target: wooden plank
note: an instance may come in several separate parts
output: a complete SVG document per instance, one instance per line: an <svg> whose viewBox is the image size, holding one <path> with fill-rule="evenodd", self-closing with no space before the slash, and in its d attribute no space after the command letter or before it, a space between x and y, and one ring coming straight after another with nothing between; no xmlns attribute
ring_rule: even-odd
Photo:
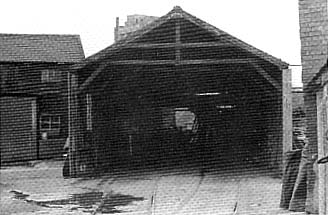
<svg viewBox="0 0 328 215"><path fill-rule="evenodd" d="M175 31L176 35L175 42L176 43L175 50L175 56L176 64L179 64L181 60L181 46L180 48L181 40L181 32L179 19L177 19L175 28L176 32Z"/></svg>
<svg viewBox="0 0 328 215"><path fill-rule="evenodd" d="M246 58L242 59L211 59L191 60L182 60L180 61L180 65L195 65L200 64L198 65L205 64L207 65L212 64L242 64L255 63L256 61L257 60ZM176 60L120 60L116 61L112 61L108 62L108 64L115 65L174 65L176 64Z"/></svg>
<svg viewBox="0 0 328 215"><path fill-rule="evenodd" d="M325 84L321 90L317 92L317 117L318 145L318 157L319 159L328 155L328 84ZM328 214L328 185L327 187L328 181L328 169L327 164L318 164L318 181L319 209L319 214Z"/></svg>
<svg viewBox="0 0 328 215"><path fill-rule="evenodd" d="M326 101L326 107L325 111L326 115L326 122L325 120L326 126L326 136L325 134L326 139L326 143L324 144L325 148L324 147L325 153L325 155L328 156L328 83L326 83L325 87L325 91ZM328 214L328 167L326 163L325 169L326 167L326 172L325 176L324 183L326 187L326 197L325 195L324 200L326 203L326 210L324 214Z"/></svg>
<svg viewBox="0 0 328 215"><path fill-rule="evenodd" d="M174 60L115 60L117 61L113 61L107 62L111 65L174 65L176 61Z"/></svg>
<svg viewBox="0 0 328 215"><path fill-rule="evenodd" d="M328 84L327 81L324 87L324 91L325 99L324 98L325 107L324 112L325 110L325 142L324 146L325 156L328 156ZM324 184L326 190L325 194L322 198L325 205L325 210L324 214L328 214L328 166L326 163L325 166L325 176L323 184Z"/></svg>
<svg viewBox="0 0 328 215"><path fill-rule="evenodd" d="M86 81L82 84L81 85L78 89L77 92L78 94L82 92L90 83L92 83L93 80L104 70L107 65L107 64L104 63L100 65L96 70L96 71L93 72Z"/></svg>
<svg viewBox="0 0 328 215"><path fill-rule="evenodd" d="M286 69L282 71L282 95L283 99L282 106L282 118L283 124L282 122L283 128L283 154L284 154L288 151L292 150L292 94L291 75L291 71L290 69Z"/></svg>
<svg viewBox="0 0 328 215"><path fill-rule="evenodd" d="M262 76L279 91L283 90L282 89L281 83L280 85L270 74L269 74L262 68L257 64L253 63L252 62L252 66L256 69L256 72Z"/></svg>
<svg viewBox="0 0 328 215"><path fill-rule="evenodd" d="M31 116L32 120L31 125L32 123L31 127L30 142L30 146L31 154L35 154L34 157L36 159L40 158L39 157L39 150L37 144L37 108L37 104L36 99L33 98L31 101Z"/></svg>
<svg viewBox="0 0 328 215"><path fill-rule="evenodd" d="M129 43L124 46L124 48L135 48L148 49L167 48L173 48L177 47L182 48L200 48L215 47L219 48L224 47L236 47L230 44L219 42L206 42L186 43L179 43L173 42L175 43Z"/></svg>
<svg viewBox="0 0 328 215"><path fill-rule="evenodd" d="M320 158L324 157L324 119L323 115L324 111L323 95L323 91L318 91L316 97L317 95L317 126L318 146L318 158ZM324 214L325 208L325 204L323 200L325 197L325 191L326 193L324 181L325 173L325 166L323 165L319 165L318 170L319 180L318 184L319 188L318 187L319 203L319 214Z"/></svg>
<svg viewBox="0 0 328 215"><path fill-rule="evenodd" d="M79 130L78 127L78 108L77 85L78 83L76 74L70 73L68 73L68 121L69 141L70 141L68 154L70 175L72 177L76 176L78 172L78 167L79 163L77 151L78 147L78 140L79 142L78 135Z"/></svg>
<svg viewBox="0 0 328 215"><path fill-rule="evenodd" d="M328 156L328 83L326 83L323 88L322 104L322 129L323 133L322 138L322 144L320 147L322 151L322 153L321 151L322 156ZM319 195L319 209L321 209L323 215L324 214L328 214L328 165L326 164L320 164L319 175L319 190L320 188L323 190Z"/></svg>
<svg viewBox="0 0 328 215"><path fill-rule="evenodd" d="M74 163L73 160L73 153L74 147L71 142L72 130L71 122L72 120L72 113L71 109L72 103L71 98L72 96L71 91L72 86L71 85L71 75L69 71L67 75L68 87L68 131L69 141L70 143L68 152L69 168L69 175L71 176L75 173L73 170Z"/></svg>
<svg viewBox="0 0 328 215"><path fill-rule="evenodd" d="M1 133L0 138L1 163L6 162L14 162L28 160L33 160L37 159L37 149L36 118L36 99L33 97L13 97L10 96L6 97L0 97L0 129Z"/></svg>

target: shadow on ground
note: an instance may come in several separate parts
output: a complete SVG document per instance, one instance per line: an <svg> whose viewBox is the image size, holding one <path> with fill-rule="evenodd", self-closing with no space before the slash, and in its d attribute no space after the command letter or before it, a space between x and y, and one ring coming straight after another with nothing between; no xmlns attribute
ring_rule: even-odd
<svg viewBox="0 0 328 215"><path fill-rule="evenodd" d="M118 193L109 193L105 195L103 192L95 191L84 193L76 194L72 194L69 198L65 199L54 200L48 201L40 201L32 200L28 199L29 195L16 191L9 191L14 194L14 198L20 200L33 204L43 207L52 208L61 208L67 205L76 205L75 207L71 207L71 210L81 209L85 212L94 212L94 206L99 205L96 211L103 213L117 213L126 212L126 211L119 210L115 207L122 206L126 206L130 204L135 201L142 201L145 199L142 197L135 197L131 195L125 195Z"/></svg>

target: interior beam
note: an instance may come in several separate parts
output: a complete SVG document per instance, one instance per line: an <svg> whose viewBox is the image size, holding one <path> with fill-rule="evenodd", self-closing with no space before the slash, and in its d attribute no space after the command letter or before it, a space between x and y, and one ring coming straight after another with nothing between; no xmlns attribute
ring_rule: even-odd
<svg viewBox="0 0 328 215"><path fill-rule="evenodd" d="M281 84L280 84L269 74L261 67L257 64L255 63L251 63L252 65L256 70L256 72L266 79L268 82L278 90L278 92L281 92L282 91L282 87Z"/></svg>
<svg viewBox="0 0 328 215"><path fill-rule="evenodd" d="M175 28L176 32L174 33L176 33L175 44L175 56L176 64L179 64L181 60L181 31L180 27L181 29L181 23L180 25L179 19L177 19Z"/></svg>
<svg viewBox="0 0 328 215"><path fill-rule="evenodd" d="M282 130L283 134L283 156L287 152L291 150L292 150L292 120L292 93L291 74L291 70L289 69L284 69L282 72L282 85L283 83L282 90L282 116L283 126Z"/></svg>
<svg viewBox="0 0 328 215"><path fill-rule="evenodd" d="M81 87L79 87L77 92L78 94L82 92L98 75L106 68L107 64L104 63L100 65L96 70L96 71L93 72L84 83L79 86Z"/></svg>
<svg viewBox="0 0 328 215"><path fill-rule="evenodd" d="M246 58L242 59L215 59L185 60L180 60L179 65L196 65L201 64L205 65L214 64L220 65L218 64L244 64L255 63L256 61L257 60ZM174 65L176 64L176 60L115 60L117 61L112 61L108 62L108 64L115 65Z"/></svg>
<svg viewBox="0 0 328 215"><path fill-rule="evenodd" d="M124 48L173 48L177 47L182 48L197 48L216 47L233 47L232 45L220 42L206 42L186 43L179 43L176 42L172 43L129 43L125 45L124 44ZM178 31L176 28L176 32Z"/></svg>

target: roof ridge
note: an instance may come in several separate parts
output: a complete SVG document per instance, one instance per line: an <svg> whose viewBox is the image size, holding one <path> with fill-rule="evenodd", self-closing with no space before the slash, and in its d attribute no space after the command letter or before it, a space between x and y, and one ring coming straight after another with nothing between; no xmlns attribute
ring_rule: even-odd
<svg viewBox="0 0 328 215"><path fill-rule="evenodd" d="M137 30L133 32L125 38L118 41L96 53L90 56L80 64L75 67L79 68L88 63L94 61L99 60L103 57L109 52L116 50L118 50L126 44L131 42L137 39L146 33L152 30L157 27L161 24L171 19L176 18L184 18L189 21L198 26L218 36L224 35L228 37L227 39L230 39L229 42L233 43L258 57L271 63L281 68L285 68L288 67L288 63L285 62L280 59L273 56L249 44L226 32L208 23L189 13L185 11L179 6L174 6L173 9L163 16L148 24L142 28Z"/></svg>
<svg viewBox="0 0 328 215"><path fill-rule="evenodd" d="M62 37L67 36L81 37L80 36L79 34L53 34L37 33L30 34L26 33L0 33L0 37L3 36L64 36Z"/></svg>
<svg viewBox="0 0 328 215"><path fill-rule="evenodd" d="M201 23L193 23L197 25L205 24L207 26L205 27L210 27L210 29L204 29L206 30L215 31L215 33L223 34L224 35L230 37L231 41L228 41L233 43L234 42L239 44L237 45L247 46L244 48L247 48L247 52L248 51L254 54L256 54L252 51L261 52L257 54L262 54L267 55L268 59L269 57L273 62L270 63L277 64L285 64L282 66L288 66L288 63L287 63L276 57L266 52L259 49L252 45L247 43L240 39L215 26L212 25L185 11L180 8L182 14L187 15L187 17L183 16L186 18L190 21L193 21L189 19L191 18ZM264 58L261 55L257 57ZM248 50L249 49L254 49L252 50ZM245 47L240 47L243 48Z"/></svg>
<svg viewBox="0 0 328 215"><path fill-rule="evenodd" d="M81 40L80 35L47 34L20 34L0 33L0 44L1 48L0 53L0 61L3 62L56 62L71 63L78 62L86 58L85 57Z"/></svg>

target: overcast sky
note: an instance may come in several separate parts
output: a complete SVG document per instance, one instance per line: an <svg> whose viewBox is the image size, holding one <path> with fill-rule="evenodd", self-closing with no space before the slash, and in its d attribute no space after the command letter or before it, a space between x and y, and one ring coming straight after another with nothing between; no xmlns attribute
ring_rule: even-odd
<svg viewBox="0 0 328 215"><path fill-rule="evenodd" d="M298 0L203 0L199 1L185 0L164 0L160 1L150 0L117 0L113 1L105 0L92 0L87 1L81 0L0 0L0 33L51 34L80 34L86 56L89 56L112 44L114 40L115 17L120 17L120 24L123 25L127 15L138 14L157 16L162 16L169 12L175 5L179 5L184 10L228 33L292 65L301 65L300 48L298 6ZM300 82L300 72L296 72L292 80L296 83Z"/></svg>

